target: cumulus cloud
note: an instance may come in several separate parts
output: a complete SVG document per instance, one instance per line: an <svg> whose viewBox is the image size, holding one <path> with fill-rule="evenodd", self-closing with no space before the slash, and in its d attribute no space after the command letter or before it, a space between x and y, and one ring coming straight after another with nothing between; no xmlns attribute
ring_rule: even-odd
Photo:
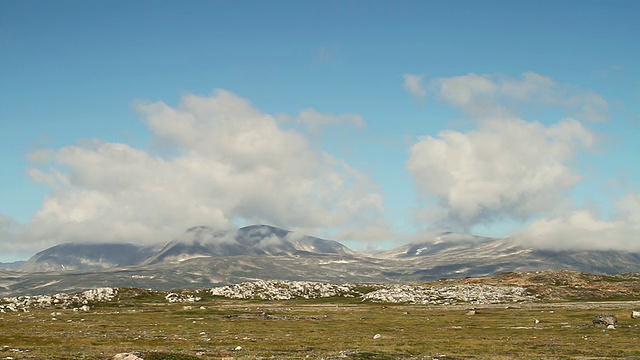
<svg viewBox="0 0 640 360"><path fill-rule="evenodd" d="M517 117L520 108L527 104L546 106L555 106L567 109L572 117L580 120L593 121L603 121L607 119L608 104L606 100L594 92L580 89L574 86L564 85L559 84L550 78L533 72L525 72L518 78L497 74L482 74L470 73L466 75L431 80L429 88L441 99L477 118L496 117Z"/></svg>
<svg viewBox="0 0 640 360"><path fill-rule="evenodd" d="M427 95L427 92L423 85L423 81L424 75L420 74L412 74L408 73L403 75L404 83L404 88L415 98L421 103L423 103Z"/></svg>
<svg viewBox="0 0 640 360"><path fill-rule="evenodd" d="M469 132L443 131L437 137L425 136L412 146L407 168L414 178L418 189L430 205L421 217L442 227L467 230L474 225L507 219L523 220L550 210L563 201L567 191L579 181L581 177L568 165L578 151L591 146L595 136L579 122L572 119L566 119L552 126L516 119L495 119L481 123L478 129ZM462 96L460 101L465 102L466 97Z"/></svg>
<svg viewBox="0 0 640 360"><path fill-rule="evenodd" d="M517 234L522 241L542 247L551 246L566 238L568 246L589 248L631 248L628 236L638 235L636 198L628 197L618 203L619 214L608 219L601 219L591 210L574 210L570 192L581 179L573 163L577 155L594 147L596 136L585 126L586 122L607 120L608 102L595 92L556 82L550 78L534 72L526 72L517 77L500 74L470 74L429 80L427 86L420 85L426 92L423 97L432 94L444 102L465 112L473 121L474 129L462 132L450 130L441 132L436 136L422 136L412 147L407 167L423 200L415 215L421 224L431 224L431 228L441 228L468 231L477 225L489 225L503 221L514 222L535 222ZM568 118L552 124L523 120L523 114L540 114L547 110L567 114ZM613 239L608 243L597 242L606 235Z"/></svg>
<svg viewBox="0 0 640 360"><path fill-rule="evenodd" d="M640 193L632 193L619 200L615 204L618 212L611 219L605 220L596 215L591 209L578 209L556 217L540 219L534 222L521 231L515 232L514 237L523 244L554 250L585 249L610 250L640 251L640 241L638 241L640 234Z"/></svg>
<svg viewBox="0 0 640 360"><path fill-rule="evenodd" d="M323 113L319 112L314 109L309 108L301 111L297 116L293 116L286 114L279 114L276 116L277 120L283 123L287 123L289 122L303 125L311 134L316 135L322 132L327 126L341 126L339 125L349 126L356 129L362 129L365 127L365 123L361 115L357 114L341 114Z"/></svg>
<svg viewBox="0 0 640 360"><path fill-rule="evenodd" d="M74 241L158 242L169 240L193 225L208 225L218 228L232 227L235 222L264 223L295 229L329 228L343 231L366 222L376 222L383 212L382 197L366 175L327 153L314 150L300 133L279 127L274 116L259 111L245 99L225 90L216 90L212 96L185 95L176 108L161 102L135 102L134 107L153 136L155 151L136 148L126 144L93 140L66 147L39 151L30 157L35 162L28 172L33 179L49 186L51 190L40 209L26 227L25 237L32 246L42 247L61 242ZM348 121L359 125L363 120L355 115L345 117L325 115L309 110L298 117L317 122Z"/></svg>

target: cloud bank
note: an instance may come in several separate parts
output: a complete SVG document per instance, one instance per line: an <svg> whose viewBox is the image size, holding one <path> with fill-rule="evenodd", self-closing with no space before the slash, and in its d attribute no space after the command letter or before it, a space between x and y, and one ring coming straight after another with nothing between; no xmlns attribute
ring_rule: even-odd
<svg viewBox="0 0 640 360"><path fill-rule="evenodd" d="M516 238L523 243L541 248L560 250L580 249L615 250L640 251L640 193L630 193L614 203L618 212L610 219L606 220L599 217L592 210L580 209L555 217L541 219L534 222L521 231L515 233Z"/></svg>
<svg viewBox="0 0 640 360"><path fill-rule="evenodd" d="M41 150L31 155L33 164L28 173L35 180L52 188L40 209L26 226L25 245L42 248L55 243L72 241L83 242L103 241L140 243L166 241L194 225L208 225L218 228L233 227L235 222L262 223L303 230L332 229L338 232L365 228L380 221L383 211L382 196L366 176L343 161L325 152L314 150L300 133L280 127L274 116L261 112L244 99L226 90L216 90L212 96L185 95L176 108L161 102L135 102L134 107L153 136L153 151L135 148L129 145L92 140L58 149ZM362 119L354 115L326 115L308 109L298 117L304 120L321 124L345 120L358 126L363 125Z"/></svg>

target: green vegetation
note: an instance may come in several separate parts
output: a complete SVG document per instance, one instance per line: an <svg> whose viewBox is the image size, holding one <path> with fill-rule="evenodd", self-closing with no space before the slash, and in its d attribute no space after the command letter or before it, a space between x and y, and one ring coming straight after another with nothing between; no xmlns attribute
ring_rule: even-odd
<svg viewBox="0 0 640 360"><path fill-rule="evenodd" d="M630 319L630 310L640 308L638 302L564 303L524 303L508 305L477 306L475 315L466 315L470 305L432 306L370 304L343 298L271 302L251 300L231 300L204 296L202 301L186 304L169 304L164 298L165 293L133 289L120 292L116 301L104 303L88 312L75 312L71 310L34 310L29 313L0 313L0 358L29 359L109 359L117 353L128 352L139 354L147 360L218 359L435 359L531 359L640 358L640 320ZM614 330L604 330L590 325L594 314L611 312L619 317L619 327Z"/></svg>

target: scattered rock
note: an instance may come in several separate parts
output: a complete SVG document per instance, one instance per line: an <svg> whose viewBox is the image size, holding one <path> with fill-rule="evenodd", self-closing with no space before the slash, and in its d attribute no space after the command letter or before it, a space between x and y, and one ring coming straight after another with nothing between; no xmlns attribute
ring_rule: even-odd
<svg viewBox="0 0 640 360"><path fill-rule="evenodd" d="M539 324L540 322L540 320L536 319L534 319L534 324Z"/></svg>
<svg viewBox="0 0 640 360"><path fill-rule="evenodd" d="M133 354L129 353L120 353L113 356L112 360L143 360L143 359Z"/></svg>
<svg viewBox="0 0 640 360"><path fill-rule="evenodd" d="M595 326L603 327L607 327L610 325L614 326L614 327L618 325L618 320L616 316L612 314L599 314L594 316L592 321Z"/></svg>
<svg viewBox="0 0 640 360"><path fill-rule="evenodd" d="M476 315L476 311L474 310L469 310L466 314L466 315L471 316Z"/></svg>
<svg viewBox="0 0 640 360"><path fill-rule="evenodd" d="M240 346L238 346L234 348L234 351L241 351L242 349L242 347Z"/></svg>
<svg viewBox="0 0 640 360"><path fill-rule="evenodd" d="M201 298L199 297L194 296L190 294L174 293L170 293L165 296L165 299L169 301L171 303L191 303L196 302L201 300Z"/></svg>
<svg viewBox="0 0 640 360"><path fill-rule="evenodd" d="M381 334L375 334L373 337L374 340L380 339L382 337Z"/></svg>
<svg viewBox="0 0 640 360"><path fill-rule="evenodd" d="M355 291L356 285L350 284L345 284L341 285L317 282L297 281L260 280L253 282L247 282L234 285L219 287L211 289L211 294L215 296L221 296L234 299L251 299L274 300L287 300L297 298L311 299L316 298L323 298L340 296L343 297L353 297L362 295Z"/></svg>
<svg viewBox="0 0 640 360"><path fill-rule="evenodd" d="M88 303L99 302L107 302L112 300L117 294L117 290L113 288L98 288L91 290L85 291L81 293L69 294L62 293L53 295L39 295L29 296L7 297L0 299L0 312L4 312L13 311L11 312L22 311L27 312L31 308L50 308L73 309L78 312L78 308L88 312L89 308Z"/></svg>
<svg viewBox="0 0 640 360"><path fill-rule="evenodd" d="M640 311L632 311L631 314L631 318L634 319L640 319Z"/></svg>
<svg viewBox="0 0 640 360"><path fill-rule="evenodd" d="M615 329L617 328L613 325L609 325L608 324L607 329Z"/></svg>
<svg viewBox="0 0 640 360"><path fill-rule="evenodd" d="M487 304L538 300L535 296L530 295L524 287L516 286L506 286L475 284L466 284L462 285L439 286L399 285L386 285L363 296L363 299L375 302L408 303L414 304L447 305L463 302L474 304Z"/></svg>

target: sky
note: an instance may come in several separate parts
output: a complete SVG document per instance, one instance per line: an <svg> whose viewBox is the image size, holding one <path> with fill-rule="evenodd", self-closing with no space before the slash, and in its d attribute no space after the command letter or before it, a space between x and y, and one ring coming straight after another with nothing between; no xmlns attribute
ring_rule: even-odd
<svg viewBox="0 0 640 360"><path fill-rule="evenodd" d="M143 244L169 242L190 227L200 225L226 229L252 224L266 224L340 241L355 249L380 249L427 239L440 230L514 239L528 245L549 249L587 249L640 251L640 33L639 1L259 1L61 1L0 0L0 261L24 260L36 252L62 242L126 242Z"/></svg>

